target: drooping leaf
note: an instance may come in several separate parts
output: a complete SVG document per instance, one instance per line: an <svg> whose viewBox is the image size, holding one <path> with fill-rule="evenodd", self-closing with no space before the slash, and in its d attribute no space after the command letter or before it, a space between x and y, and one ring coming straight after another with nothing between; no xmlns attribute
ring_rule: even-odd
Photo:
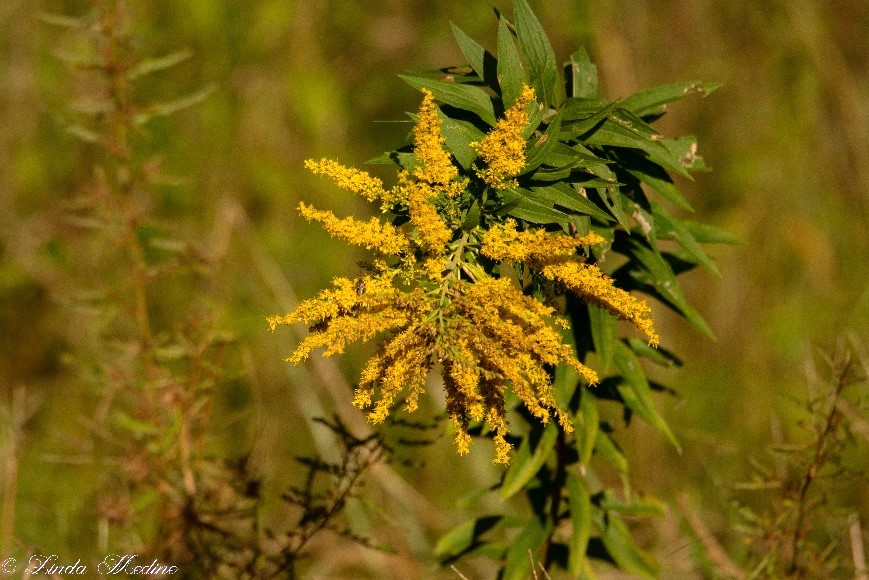
<svg viewBox="0 0 869 580"><path fill-rule="evenodd" d="M659 346L655 347L650 346L647 342L638 338L627 338L627 344L637 356L645 358L658 365L667 368L678 368L682 366L682 361L671 352Z"/></svg>
<svg viewBox="0 0 869 580"><path fill-rule="evenodd" d="M663 208L656 205L653 209L653 213L658 226L657 231L659 237L665 237L676 241L701 265L711 272L720 277L721 273L712 260L706 253L691 233L689 229L683 225L681 221L675 218L671 215Z"/></svg>
<svg viewBox="0 0 869 580"><path fill-rule="evenodd" d="M652 497L634 498L626 502L614 499L610 493L605 493L600 503L600 508L608 512L616 512L624 516L641 517L661 517L665 515L665 507L662 502Z"/></svg>
<svg viewBox="0 0 869 580"><path fill-rule="evenodd" d="M460 165L469 170L478 156L476 151L471 147L470 143L479 142L484 136L483 132L469 122L448 117L438 108L439 117L441 121L441 132L444 138L446 147L452 154Z"/></svg>
<svg viewBox="0 0 869 580"><path fill-rule="evenodd" d="M601 457L623 474L627 474L629 469L627 460L606 432L602 430L598 430L594 447L595 451L601 455Z"/></svg>
<svg viewBox="0 0 869 580"><path fill-rule="evenodd" d="M737 245L746 243L739 238L729 233L719 229L713 226L689 220L682 220L682 224L699 243L717 243Z"/></svg>
<svg viewBox="0 0 869 580"><path fill-rule="evenodd" d="M653 250L635 236L618 235L613 247L617 251L630 257L631 261L614 273L614 277L618 278L620 271L624 270L646 291L650 291L685 317L694 327L707 336L714 339L714 335L698 311L689 304L681 288L669 263L658 253Z"/></svg>
<svg viewBox="0 0 869 580"><path fill-rule="evenodd" d="M612 218L586 197L565 183L561 182L546 186L538 187L532 187L531 190L535 199L571 210L582 214L587 215L604 222L613 222Z"/></svg>
<svg viewBox="0 0 869 580"><path fill-rule="evenodd" d="M626 171L671 203L688 211L694 210L681 193L665 170L659 165L652 162L640 155L626 151L622 155L624 162L622 166Z"/></svg>
<svg viewBox="0 0 869 580"><path fill-rule="evenodd" d="M658 578L659 568L651 555L637 547L626 525L614 514L597 510L594 516L595 524L601 536L602 541L607 551L620 569L628 573L647 578Z"/></svg>
<svg viewBox="0 0 869 580"><path fill-rule="evenodd" d="M617 342L614 359L617 367L627 386L620 386L619 390L626 405L630 409L664 434L667 438L677 449L681 450L678 441L666 422L656 409L651 394L651 389L638 360L633 351L622 342Z"/></svg>
<svg viewBox="0 0 869 580"><path fill-rule="evenodd" d="M550 122L544 134L532 145L527 148L525 165L519 175L525 174L537 168L542 165L558 143L558 136L561 124L560 119L560 115L556 115Z"/></svg>
<svg viewBox="0 0 869 580"><path fill-rule="evenodd" d="M480 540L481 536L490 531L500 528L514 526L522 522L518 518L507 516L486 516L469 520L457 526L446 533L439 539L434 548L434 555L441 560L456 558L474 547Z"/></svg>
<svg viewBox="0 0 869 580"><path fill-rule="evenodd" d="M532 443L530 436L524 439L505 476L500 492L503 499L508 499L521 490L537 473L546 461L556 442L559 428L554 422L550 422L544 429L536 443Z"/></svg>

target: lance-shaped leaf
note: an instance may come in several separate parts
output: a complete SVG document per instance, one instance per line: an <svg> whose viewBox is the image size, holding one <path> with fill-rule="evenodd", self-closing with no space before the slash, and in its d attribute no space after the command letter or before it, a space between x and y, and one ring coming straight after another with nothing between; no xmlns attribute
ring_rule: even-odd
<svg viewBox="0 0 869 580"><path fill-rule="evenodd" d="M568 570L573 577L580 577L588 572L590 568L586 553L593 520L591 499L584 483L572 473L568 473L566 480L567 495L570 505L570 515L572 528L569 547Z"/></svg>
<svg viewBox="0 0 869 580"><path fill-rule="evenodd" d="M452 83L436 79L402 75L398 75L408 84L418 89L427 88L436 99L446 104L475 114L486 123L493 126L497 123L493 107L490 97L479 87L463 84Z"/></svg>
<svg viewBox="0 0 869 580"><path fill-rule="evenodd" d="M537 442L532 442L532 437L526 437L520 446L505 476L501 489L501 494L504 499L508 499L523 488L537 473L546 461L556 442L559 428L555 423L551 422L545 427Z"/></svg>
<svg viewBox="0 0 869 580"><path fill-rule="evenodd" d="M525 0L513 0L517 35L522 52L528 65L531 83L536 92L540 101L546 106L558 106L562 101L562 87L559 78L558 67L554 51L538 19Z"/></svg>
<svg viewBox="0 0 869 580"><path fill-rule="evenodd" d="M551 524L545 524L536 517L532 517L524 528L514 540L508 552L503 576L504 580L526 580L531 577L532 567L536 566L536 560L532 561L534 557L548 536Z"/></svg>
<svg viewBox="0 0 869 580"><path fill-rule="evenodd" d="M656 409L651 395L652 391L638 360L633 351L625 343L619 342L616 348L614 359L617 367L627 386L619 386L618 390L622 396L626 406L650 424L662 432L673 445L681 452L681 448L676 438L663 418Z"/></svg>
<svg viewBox="0 0 869 580"><path fill-rule="evenodd" d="M504 108L506 109L513 105L522 92L523 86L528 83L528 79L511 33L503 16L499 21L497 40L498 59L497 68L498 79Z"/></svg>
<svg viewBox="0 0 869 580"><path fill-rule="evenodd" d="M658 578L659 568L651 555L637 547L626 525L614 514L597 510L594 517L596 527L600 533L602 542L613 561L625 572L647 578Z"/></svg>
<svg viewBox="0 0 869 580"><path fill-rule="evenodd" d="M622 102L621 106L639 116L659 114L665 110L665 105L694 94L706 96L722 85L717 83L703 83L699 81L670 84L641 91L627 98Z"/></svg>

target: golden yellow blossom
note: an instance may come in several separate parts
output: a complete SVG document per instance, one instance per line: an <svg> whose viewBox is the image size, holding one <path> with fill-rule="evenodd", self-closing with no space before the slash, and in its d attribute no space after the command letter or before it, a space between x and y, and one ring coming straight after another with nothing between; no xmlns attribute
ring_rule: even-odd
<svg viewBox="0 0 869 580"><path fill-rule="evenodd" d="M526 159L525 152L526 141L522 136L522 132L528 124L529 118L527 111L527 105L535 99L534 89L525 85L517 101L505 112L505 117L497 122L496 126L479 142L470 144L482 158L488 167L479 170L478 175L490 186L501 189L513 186L514 182L508 179L519 173L525 164Z"/></svg>
<svg viewBox="0 0 869 580"><path fill-rule="evenodd" d="M431 200L436 194L427 183L420 181L407 186L409 217L419 232L419 236L423 246L435 254L443 252L445 246L452 236L452 232L438 212Z"/></svg>
<svg viewBox="0 0 869 580"><path fill-rule="evenodd" d="M602 237L592 232L584 236L569 236L547 232L541 229L529 229L517 232L516 221L508 218L503 225L493 225L482 237L482 253L487 256L498 261L509 260L522 262L530 260L538 261L574 255L577 247L599 244L605 241Z"/></svg>
<svg viewBox="0 0 869 580"><path fill-rule="evenodd" d="M604 242L599 235L571 236L535 228L520 230L512 218L499 225L485 215L487 229L459 226L470 204L464 192L469 182L446 148L439 115L432 93L425 91L414 132L413 153L419 163L411 172L399 171L397 185L387 190L377 178L327 159L305 163L314 173L329 176L339 186L381 203L381 209L394 212L401 227L375 220L338 219L333 213L301 204L300 211L306 219L319 221L331 235L380 252L370 275L354 279L340 278L314 298L301 302L290 314L269 318L269 326L300 323L309 326L309 332L287 359L298 364L315 349L322 348L324 357L340 353L351 343L384 336L378 352L370 358L362 371L352 404L366 411L369 422L384 422L393 407L402 403L409 412L415 410L433 366L441 365L448 415L455 429L455 444L460 455L470 451L469 423L483 420L495 445L495 463L509 463L510 449L505 395L510 388L532 415L544 423L554 418L566 432L573 429L568 415L557 407L552 380L554 366L567 363L590 385L599 381L596 373L576 359L573 348L563 342L561 331L568 322L540 300L526 295L509 278L493 278L478 257L521 262L547 279L640 326L653 344L657 342L645 303L616 288L596 267L585 264L576 249ZM534 90L526 86L514 105L481 141L472 145L481 158L477 174L489 187L506 188L525 165L525 141L521 135L528 123L528 107L534 99Z"/></svg>
<svg viewBox="0 0 869 580"><path fill-rule="evenodd" d="M444 147L445 140L441 132L441 122L431 92L426 89L422 89L424 97L418 113L418 121L414 128L414 154L421 164L413 173L417 179L431 186L434 190L443 192L447 197L451 197L463 191L467 184L467 179L458 179L458 169L452 162L451 155Z"/></svg>
<svg viewBox="0 0 869 580"><path fill-rule="evenodd" d="M613 280L600 271L596 266L577 261L561 261L543 265L540 271L547 278L557 282L579 295L587 302L604 308L620 318L631 321L645 333L650 344L656 347L660 337L654 329L653 323L649 317L651 310L646 301L634 297L627 292L614 286Z"/></svg>
<svg viewBox="0 0 869 580"><path fill-rule="evenodd" d="M382 223L376 218L371 218L367 223L351 217L340 219L335 216L333 212L326 210L318 210L312 206L300 203L299 208L300 214L309 221L313 220L321 222L325 230L331 235L354 244L360 245L370 250L375 249L385 254L398 254L409 242L397 227L387 223Z"/></svg>
<svg viewBox="0 0 869 580"><path fill-rule="evenodd" d="M382 181L361 170L346 167L335 161L323 158L319 161L309 159L304 162L305 167L315 174L329 176L340 188L359 194L369 201L387 198L389 194L384 190Z"/></svg>

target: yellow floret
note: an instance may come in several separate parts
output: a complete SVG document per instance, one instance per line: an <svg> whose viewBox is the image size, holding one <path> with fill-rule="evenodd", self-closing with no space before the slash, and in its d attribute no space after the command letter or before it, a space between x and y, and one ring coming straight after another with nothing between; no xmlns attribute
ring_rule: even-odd
<svg viewBox="0 0 869 580"><path fill-rule="evenodd" d="M636 298L627 292L614 286L613 280L607 276L595 266L576 261L563 261L543 265L540 271L547 278L557 282L581 296L585 301L607 309L618 317L632 322L645 333L650 344L656 346L660 338L656 331L650 318L651 308L644 300Z"/></svg>
<svg viewBox="0 0 869 580"><path fill-rule="evenodd" d="M305 161L304 165L315 174L328 176L341 188L358 194L370 201L387 198L389 194L384 190L382 181L366 172L353 168L345 167L336 161L323 158L319 162L311 159Z"/></svg>
<svg viewBox="0 0 869 580"><path fill-rule="evenodd" d="M583 236L572 236L550 233L538 228L517 231L515 219L507 219L503 225L494 225L483 235L481 253L495 260L509 260L523 262L529 260L540 261L573 255L577 247L599 244L605 242L604 238L593 232Z"/></svg>
<svg viewBox="0 0 869 580"><path fill-rule="evenodd" d="M517 101L505 112L505 117L497 122L496 126L479 142L470 144L482 158L488 167L478 170L478 175L489 185L498 189L502 189L513 186L515 182L508 179L519 173L526 163L525 148L526 142L522 136L522 132L528 124L529 118L527 111L527 105L535 99L534 89L526 85Z"/></svg>
<svg viewBox="0 0 869 580"><path fill-rule="evenodd" d="M376 218L371 218L367 223L351 217L340 219L335 216L333 212L326 210L318 210L312 206L300 203L299 208L300 214L309 221L313 220L321 222L325 230L332 236L354 244L360 245L370 250L375 249L385 254L398 254L409 242L397 227L387 223L382 223Z"/></svg>

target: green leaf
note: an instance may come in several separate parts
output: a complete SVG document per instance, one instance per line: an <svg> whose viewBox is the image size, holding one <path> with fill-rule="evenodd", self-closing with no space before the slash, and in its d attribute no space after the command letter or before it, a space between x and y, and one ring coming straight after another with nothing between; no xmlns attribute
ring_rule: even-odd
<svg viewBox="0 0 869 580"><path fill-rule="evenodd" d="M187 60L193 56L193 52L189 50L183 50L161 57L142 61L127 71L126 75L129 80L134 80L143 76L168 69Z"/></svg>
<svg viewBox="0 0 869 580"><path fill-rule="evenodd" d="M554 51L539 21L525 0L513 0L517 35L522 52L528 65L531 83L536 92L538 99L546 106L558 106L563 100L561 83L559 79L558 68Z"/></svg>
<svg viewBox="0 0 869 580"><path fill-rule="evenodd" d="M532 198L546 205L559 206L582 214L591 216L599 220L610 223L613 219L596 205L566 183L557 183L549 186L531 187L531 194Z"/></svg>
<svg viewBox="0 0 869 580"><path fill-rule="evenodd" d="M595 523L601 535L601 539L607 551L620 569L628 573L648 578L658 578L659 568L653 557L636 546L628 528L617 516L599 510L594 517Z"/></svg>
<svg viewBox="0 0 869 580"><path fill-rule="evenodd" d="M602 308L589 304L588 309L590 320L593 344L599 360L600 368L600 373L607 373L614 359L616 346L619 342L617 338L618 322L608 311Z"/></svg>
<svg viewBox="0 0 869 580"><path fill-rule="evenodd" d="M583 482L571 473L567 473L565 485L570 506L570 515L572 527L569 549L568 570L572 576L577 577L589 568L586 552L590 536L593 517L590 496Z"/></svg>
<svg viewBox="0 0 869 580"><path fill-rule="evenodd" d="M633 499L631 502L622 502L612 498L607 492L600 503L600 508L608 512L613 511L625 516L640 517L661 517L665 515L665 507L662 502L654 498L649 497Z"/></svg>
<svg viewBox="0 0 869 580"><path fill-rule="evenodd" d="M698 94L705 97L722 85L715 83L703 83L699 81L670 84L641 91L625 99L621 106L639 116L643 116L662 113L665 109L665 105L691 95Z"/></svg>
<svg viewBox="0 0 869 580"><path fill-rule="evenodd" d="M532 577L531 570L537 567L538 561L533 559L548 535L549 525L545 526L537 517L532 517L524 528L514 540L508 552L503 576L504 580L526 580Z"/></svg>
<svg viewBox="0 0 869 580"><path fill-rule="evenodd" d="M651 161L657 163L690 179L690 175L678 157L662 144L664 140L652 140L651 136L640 131L636 127L622 119L617 121L611 118L607 118L596 128L582 137L584 144L592 146L611 146L638 149L647 153Z"/></svg>
<svg viewBox="0 0 869 580"><path fill-rule="evenodd" d="M572 97L577 98L594 98L597 96L598 86L597 67L591 62L585 49L581 49L571 54L569 64L572 77Z"/></svg>
<svg viewBox="0 0 869 580"><path fill-rule="evenodd" d="M134 116L133 120L136 125L144 125L153 118L169 116L183 110L197 105L202 102L209 96L216 91L216 85L210 85L192 94L167 103L163 103L153 104L146 107Z"/></svg>
<svg viewBox="0 0 869 580"><path fill-rule="evenodd" d="M410 172L420 165L419 161L413 153L405 151L396 151L386 152L365 162L368 164L378 164L382 165L389 164L394 164Z"/></svg>
<svg viewBox="0 0 869 580"><path fill-rule="evenodd" d="M530 437L525 437L504 478L500 491L502 498L506 500L522 489L538 472L546 461L555 446L559 428L553 421L546 425L532 452Z"/></svg>
<svg viewBox="0 0 869 580"><path fill-rule="evenodd" d="M523 86L528 83L527 75L523 66L511 32L503 16L499 21L497 40L498 59L497 68L498 79L504 108L506 109L513 105L521 94Z"/></svg>
<svg viewBox="0 0 869 580"><path fill-rule="evenodd" d="M615 352L615 362L623 379L627 383L627 387L619 386L618 388L627 407L664 434L671 443L681 452L681 448L676 438L663 418L656 409L651 395L652 391L636 356L628 346L619 340Z"/></svg>
<svg viewBox="0 0 869 580"><path fill-rule="evenodd" d="M594 449L598 453L609 463L615 467L621 474L628 474L628 462L624 456L606 432L599 429L595 441Z"/></svg>
<svg viewBox="0 0 869 580"><path fill-rule="evenodd" d="M511 206L508 215L533 223L542 224L557 224L566 225L570 220L570 216L536 199L530 191L519 188L513 188L503 191L503 198L506 205Z"/></svg>
<svg viewBox="0 0 869 580"><path fill-rule="evenodd" d="M664 237L677 241L697 262L716 275L721 277L721 273L712 260L706 253L688 229L683 225L681 221L675 218L671 215L662 207L655 205L652 209L657 226L656 230L659 237Z"/></svg>
<svg viewBox="0 0 869 580"><path fill-rule="evenodd" d="M629 338L626 343L636 355L647 359L656 364L663 367L672 369L681 367L683 363L679 358L669 351L661 347L652 347L646 341L636 338Z"/></svg>
<svg viewBox="0 0 869 580"><path fill-rule="evenodd" d="M681 193L665 170L660 166L637 154L626 152L622 165L624 169L637 179L671 203L688 211L694 210Z"/></svg>
<svg viewBox="0 0 869 580"><path fill-rule="evenodd" d="M576 417L576 426L575 443L579 459L580 465L583 470L588 466L597 442L599 427L599 414L595 398L588 390L581 392L579 412Z"/></svg>
<svg viewBox="0 0 869 580"><path fill-rule="evenodd" d="M673 159L677 159L681 166L688 170L697 171L708 171L709 169L701 156L697 154L697 138L691 134L673 139L660 139L661 145L667 149Z"/></svg>
<svg viewBox="0 0 869 580"><path fill-rule="evenodd" d="M461 225L461 228L465 231L469 232L478 226L480 222L481 213L478 201L476 199L469 208Z"/></svg>
<svg viewBox="0 0 869 580"><path fill-rule="evenodd" d="M462 523L443 535L436 544L434 550L434 555L441 560L457 557L472 548L482 535L495 529L519 525L522 521L512 516L484 516L486 517L475 518Z"/></svg>
<svg viewBox="0 0 869 580"><path fill-rule="evenodd" d="M741 245L746 242L737 237L713 226L689 220L682 220L682 224L699 243L719 243L737 245Z"/></svg>
<svg viewBox="0 0 869 580"><path fill-rule="evenodd" d="M612 215L624 229L629 229L629 225L627 219L622 203L622 196L617 187L599 187L597 190L602 200Z"/></svg>
<svg viewBox="0 0 869 580"><path fill-rule="evenodd" d="M671 267L660 255L644 244L632 235L625 240L625 248L620 244L613 245L619 251L634 259L627 266L631 276L635 280L650 287L657 292L659 297L682 314L697 329L710 338L715 339L714 335L698 311L688 303Z"/></svg>
<svg viewBox="0 0 869 580"><path fill-rule="evenodd" d="M525 174L537 168L542 165L558 143L558 137L561 125L560 115L556 115L551 121L544 134L538 139L534 145L528 147L526 153L526 163L519 175Z"/></svg>
<svg viewBox="0 0 869 580"><path fill-rule="evenodd" d="M562 111L563 118L563 128L560 139L570 139L587 133L601 125L613 114L617 102L611 102L589 114L581 114L574 110L566 108Z"/></svg>
<svg viewBox="0 0 869 580"><path fill-rule="evenodd" d="M469 122L448 117L438 108L439 117L441 121L441 132L444 138L446 147L452 154L460 165L466 169L470 169L479 154L471 147L469 143L478 142L484 137L484 133Z"/></svg>
<svg viewBox="0 0 869 580"><path fill-rule="evenodd" d="M480 78L485 80L485 49L452 22L450 24L455 38L460 49L470 66L477 74Z"/></svg>
<svg viewBox="0 0 869 580"><path fill-rule="evenodd" d="M478 87L469 85L452 83L440 80L413 76L399 75L407 83L417 89L427 88L437 100L449 105L475 114L488 124L494 126L496 122L493 105L490 98L485 91Z"/></svg>

